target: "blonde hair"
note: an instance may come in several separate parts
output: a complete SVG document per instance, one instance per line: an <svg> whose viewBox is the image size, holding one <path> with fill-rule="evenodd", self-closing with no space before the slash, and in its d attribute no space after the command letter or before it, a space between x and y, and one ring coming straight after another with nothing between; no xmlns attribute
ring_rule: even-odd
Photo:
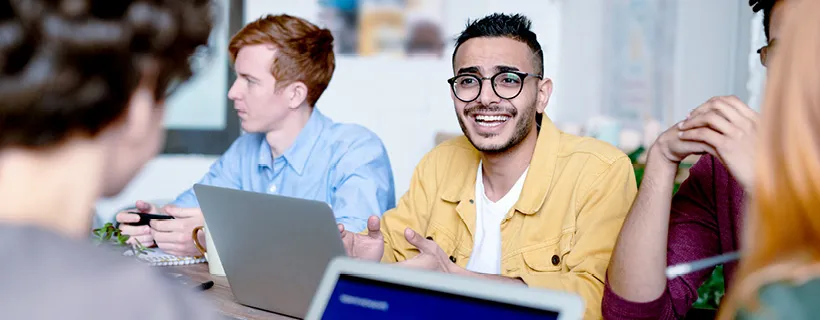
<svg viewBox="0 0 820 320"><path fill-rule="evenodd" d="M820 1L810 0L797 3L785 12L784 33L770 67L764 101L760 140L755 161L755 185L745 223L743 256L736 278L736 284L724 304L720 314L720 319L733 319L740 308L756 311L758 291L766 284L779 281L801 282L820 274L817 266L820 259L820 169Z"/></svg>

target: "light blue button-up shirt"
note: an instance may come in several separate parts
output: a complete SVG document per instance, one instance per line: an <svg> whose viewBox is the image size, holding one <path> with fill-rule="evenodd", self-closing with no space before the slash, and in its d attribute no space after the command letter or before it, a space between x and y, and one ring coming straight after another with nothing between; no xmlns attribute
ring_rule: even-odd
<svg viewBox="0 0 820 320"><path fill-rule="evenodd" d="M346 229L355 232L365 231L367 218L372 215L380 216L386 211L395 207L395 194L393 174L387 153L379 137L360 125L335 123L315 108L311 116L291 147L273 160L270 146L262 133L245 134L239 137L221 157L211 166L210 170L199 183L209 185L322 201L330 204L338 223L344 224ZM178 196L172 204L182 207L195 207L199 205L193 190L189 189ZM271 214L277 214L276 209L271 207Z"/></svg>

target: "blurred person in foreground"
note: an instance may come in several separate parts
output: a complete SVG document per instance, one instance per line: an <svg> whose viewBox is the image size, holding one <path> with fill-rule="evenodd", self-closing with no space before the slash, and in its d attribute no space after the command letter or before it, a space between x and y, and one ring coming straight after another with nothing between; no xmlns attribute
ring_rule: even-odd
<svg viewBox="0 0 820 320"><path fill-rule="evenodd" d="M698 289L711 274L713 267L694 272L667 281L665 267L737 251L741 244L739 233L742 227L744 200L754 181L753 164L759 114L735 96L713 98L692 111L688 117L659 136L649 151L646 168L638 195L620 233L607 274L607 285L602 305L604 317L610 319L683 319L698 298ZM755 12L762 10L764 30L769 43L759 51L761 63L766 65L783 33L784 14L796 0L751 0L750 4ZM674 181L680 163L684 158L696 154L704 154L691 169L687 178L673 198ZM731 287L736 266L733 261L724 265L725 285Z"/></svg>
<svg viewBox="0 0 820 320"><path fill-rule="evenodd" d="M268 15L250 23L233 36L228 47L237 77L228 93L238 113L242 129L247 133L237 138L227 151L211 166L210 171L198 182L203 184L326 202L332 207L336 220L350 230L363 231L369 216L379 216L396 205L392 170L385 147L377 135L363 126L335 122L320 112L316 104L331 80L335 68L334 39L329 30L320 28L303 19L287 15ZM126 223L140 221L136 214L121 212L116 217L123 231L148 246L156 245L165 252L177 255L200 255L191 237L194 228L204 224L204 218L193 189L187 189L161 211L177 218L172 220L152 220L150 226L130 226ZM158 212L157 206L138 200L137 209L144 212ZM292 214L270 207L270 214ZM199 232L200 243L205 243L204 232Z"/></svg>
<svg viewBox="0 0 820 320"><path fill-rule="evenodd" d="M806 0L796 2L794 9L790 11L778 52L771 64L764 100L760 142L755 159L755 182L743 232L742 257L734 286L722 305L720 319L817 319L820 314L820 224L820 127L820 1Z"/></svg>
<svg viewBox="0 0 820 320"><path fill-rule="evenodd" d="M213 4L208 0L99 1L77 0L50 1L32 0L20 1L0 0L0 173L0 315L1 319L207 319L213 316L194 295L173 284L149 267L109 250L89 244L90 224L95 203L99 198L118 194L142 166L157 153L164 139L163 121L164 101L174 85L191 77L189 59L196 50L206 45L212 26Z"/></svg>
<svg viewBox="0 0 820 320"><path fill-rule="evenodd" d="M637 188L631 161L623 152L603 141L562 133L544 113L552 92L552 81L544 76L543 52L528 18L521 15L493 14L468 24L457 40L452 59L453 78L448 79L455 111L464 135L442 143L426 154L415 169L408 192L402 197L396 209L386 212L383 219L370 217L367 233L358 234L340 229L348 255L358 258L459 275L571 292L579 295L585 302L585 319L599 318L604 275L614 243Z"/></svg>

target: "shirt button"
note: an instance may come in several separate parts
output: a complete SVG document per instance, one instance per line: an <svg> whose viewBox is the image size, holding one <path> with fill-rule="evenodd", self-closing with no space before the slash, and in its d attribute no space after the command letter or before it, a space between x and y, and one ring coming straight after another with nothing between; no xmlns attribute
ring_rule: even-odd
<svg viewBox="0 0 820 320"><path fill-rule="evenodd" d="M470 199L469 202L470 204L474 204L474 200L472 199Z"/></svg>
<svg viewBox="0 0 820 320"><path fill-rule="evenodd" d="M457 259L453 256L450 256L449 258L451 262L456 263Z"/></svg>
<svg viewBox="0 0 820 320"><path fill-rule="evenodd" d="M276 185L271 185L269 189L269 192L274 193L278 190L277 189Z"/></svg>
<svg viewBox="0 0 820 320"><path fill-rule="evenodd" d="M560 263L560 259L557 255L553 255L551 259L552 264L556 266Z"/></svg>

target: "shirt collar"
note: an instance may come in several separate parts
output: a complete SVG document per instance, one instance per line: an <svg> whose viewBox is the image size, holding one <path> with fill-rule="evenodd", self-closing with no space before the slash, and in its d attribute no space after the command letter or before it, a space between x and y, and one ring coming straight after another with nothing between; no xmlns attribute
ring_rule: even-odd
<svg viewBox="0 0 820 320"><path fill-rule="evenodd" d="M557 129L550 119L544 116L541 122L541 128L537 140L535 148L519 199L514 206L516 210L527 215L536 213L541 207L545 201L551 184L558 156L561 131ZM464 165L465 169L472 171L465 174L463 181L454 181L442 194L442 199L449 202L459 202L475 198L475 184L477 176L476 166L480 163L480 153L476 149L474 163Z"/></svg>
<svg viewBox="0 0 820 320"><path fill-rule="evenodd" d="M301 175L309 158L311 152L321 136L321 134L327 125L329 119L321 113L315 106L308 121L297 136L293 144L279 157L284 159L289 166L294 169L298 175ZM263 138L260 145L259 164L261 166L273 167L273 163L271 149L266 139Z"/></svg>

